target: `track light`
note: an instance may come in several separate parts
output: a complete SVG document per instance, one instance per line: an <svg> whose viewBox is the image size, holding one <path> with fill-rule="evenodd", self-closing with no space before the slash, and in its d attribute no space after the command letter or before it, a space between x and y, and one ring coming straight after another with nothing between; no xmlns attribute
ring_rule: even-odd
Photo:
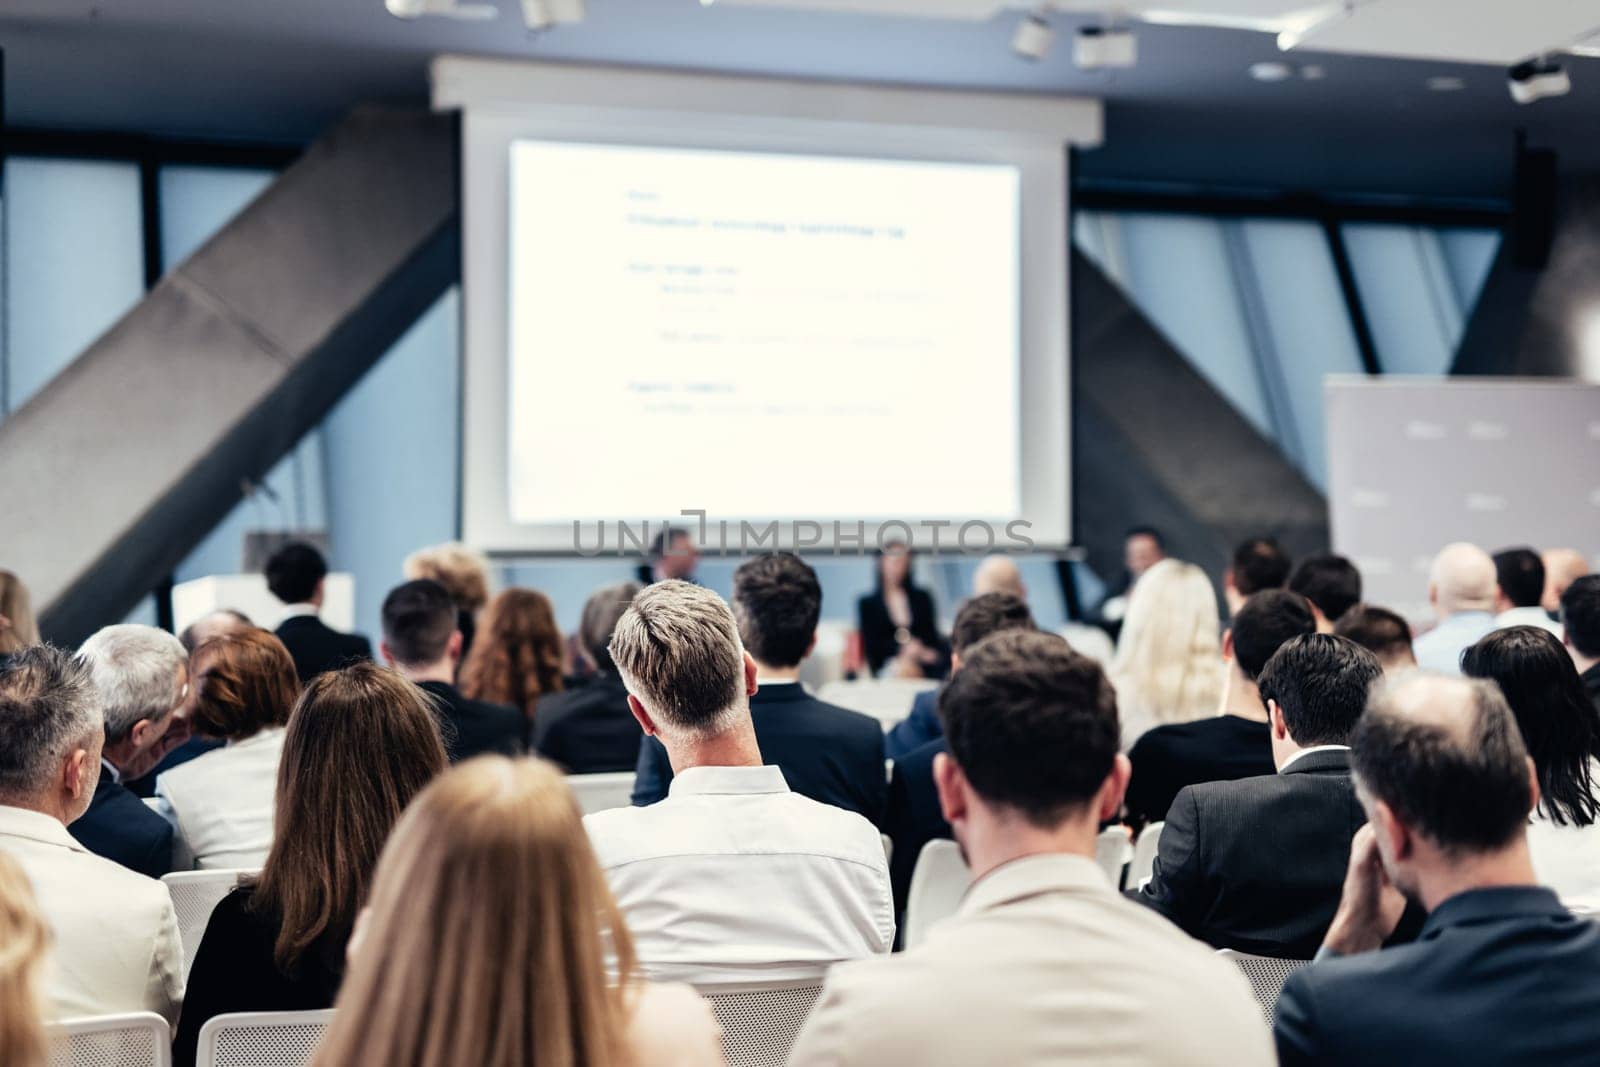
<svg viewBox="0 0 1600 1067"><path fill-rule="evenodd" d="M1026 15L1018 24L1012 38L1011 47L1016 54L1031 60L1042 60L1052 49L1055 37L1055 31L1048 19L1048 8L1041 8Z"/></svg>
<svg viewBox="0 0 1600 1067"><path fill-rule="evenodd" d="M585 15L585 0L521 0L524 23L529 30L540 31L558 24L568 24L582 21Z"/></svg>
<svg viewBox="0 0 1600 1067"><path fill-rule="evenodd" d="M1547 57L1537 57L1511 67L1508 72L1508 89L1515 103L1524 105L1531 104L1545 98L1563 96L1571 91L1571 82L1568 73L1558 62Z"/></svg>
<svg viewBox="0 0 1600 1067"><path fill-rule="evenodd" d="M1112 27L1086 26L1078 30L1074 39L1074 62L1080 69L1089 70L1133 67L1137 61L1137 41L1132 31Z"/></svg>
<svg viewBox="0 0 1600 1067"><path fill-rule="evenodd" d="M428 16L480 21L496 18L499 13L498 5L491 3L460 3L455 0L385 0L385 7L392 16L409 20Z"/></svg>

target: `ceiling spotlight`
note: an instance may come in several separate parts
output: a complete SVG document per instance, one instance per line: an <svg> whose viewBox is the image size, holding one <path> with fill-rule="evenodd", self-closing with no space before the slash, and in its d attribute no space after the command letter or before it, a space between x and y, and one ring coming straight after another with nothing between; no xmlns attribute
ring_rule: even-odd
<svg viewBox="0 0 1600 1067"><path fill-rule="evenodd" d="M1048 19L1048 8L1041 8L1026 15L1018 24L1012 38L1011 47L1016 54L1030 60L1039 60L1044 58L1053 47L1056 32Z"/></svg>
<svg viewBox="0 0 1600 1067"><path fill-rule="evenodd" d="M1110 68L1129 68L1135 66L1137 61L1137 42L1133 33L1126 29L1095 26L1085 26L1078 30L1074 39L1074 62L1080 69L1091 70Z"/></svg>
<svg viewBox="0 0 1600 1067"><path fill-rule="evenodd" d="M1277 61L1266 61L1253 64L1248 69L1249 76L1258 81L1272 83L1284 81L1291 77L1293 73L1293 69L1289 64Z"/></svg>
<svg viewBox="0 0 1600 1067"><path fill-rule="evenodd" d="M426 16L451 18L465 20L486 20L496 18L499 13L498 6L492 3L460 3L455 0L385 0L385 7L392 16L410 20Z"/></svg>
<svg viewBox="0 0 1600 1067"><path fill-rule="evenodd" d="M1310 81L1323 80L1326 76L1325 68L1319 65L1312 64L1301 67L1300 72L1302 79Z"/></svg>
<svg viewBox="0 0 1600 1067"><path fill-rule="evenodd" d="M1511 67L1508 72L1508 89L1513 99L1519 104L1527 105L1546 98L1565 95L1571 91L1571 81L1565 69L1556 61L1547 57L1537 57Z"/></svg>
<svg viewBox="0 0 1600 1067"><path fill-rule="evenodd" d="M1424 84L1430 91L1439 92L1454 92L1463 90L1467 87L1465 79L1457 76L1444 75L1429 77Z"/></svg>
<svg viewBox="0 0 1600 1067"><path fill-rule="evenodd" d="M575 23L583 20L585 13L585 0L521 0L524 23L530 31L539 31L547 29L554 25Z"/></svg>

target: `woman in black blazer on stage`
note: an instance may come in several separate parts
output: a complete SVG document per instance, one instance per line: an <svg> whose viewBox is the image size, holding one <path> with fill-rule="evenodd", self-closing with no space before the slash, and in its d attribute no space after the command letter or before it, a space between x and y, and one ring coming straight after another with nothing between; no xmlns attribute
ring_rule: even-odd
<svg viewBox="0 0 1600 1067"><path fill-rule="evenodd" d="M906 544L896 542L884 546L876 555L876 591L858 600L858 623L864 656L871 674L877 675L889 661L904 653L908 664L921 672L924 677L941 678L948 670L948 652L945 640L938 630L935 606L930 593L910 582L911 558Z"/></svg>

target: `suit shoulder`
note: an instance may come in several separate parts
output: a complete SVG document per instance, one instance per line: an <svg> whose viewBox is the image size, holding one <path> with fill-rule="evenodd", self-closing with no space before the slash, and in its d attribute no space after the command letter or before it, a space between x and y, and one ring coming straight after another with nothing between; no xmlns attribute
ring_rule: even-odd
<svg viewBox="0 0 1600 1067"><path fill-rule="evenodd" d="M884 730L878 720L860 712L812 698L811 702L816 714L828 717L830 721L837 722L841 729L849 729L867 736L881 737Z"/></svg>

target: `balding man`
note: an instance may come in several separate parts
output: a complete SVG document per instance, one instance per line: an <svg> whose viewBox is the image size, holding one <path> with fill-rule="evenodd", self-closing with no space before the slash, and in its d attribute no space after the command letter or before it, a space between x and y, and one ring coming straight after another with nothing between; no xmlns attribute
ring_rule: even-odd
<svg viewBox="0 0 1600 1067"><path fill-rule="evenodd" d="M1011 557L1001 554L994 554L983 559L975 571L973 579L973 593L975 597L991 593L1004 593L1026 602L1027 592L1019 567Z"/></svg>
<svg viewBox="0 0 1600 1067"><path fill-rule="evenodd" d="M1411 1067L1493 1064L1497 1067L1546 1067L1594 1063L1600 1041L1600 926L1570 915L1552 891L1537 885L1526 839L1528 814L1539 798L1533 767L1509 707L1494 683L1415 673L1398 681L1376 699L1355 730L1352 755L1357 791L1370 822L1356 837L1339 911L1315 963L1291 976L1277 1005L1276 1035L1281 1064L1406 1064ZM1377 950L1409 897L1429 913L1422 934L1414 943Z"/></svg>
<svg viewBox="0 0 1600 1067"><path fill-rule="evenodd" d="M1422 669L1444 674L1460 675L1460 654L1495 628L1494 610L1498 585L1496 565L1489 554L1475 545L1458 541L1446 546L1435 558L1430 570L1429 599L1439 621L1434 628L1414 641L1413 648L1417 663Z"/></svg>
<svg viewBox="0 0 1600 1067"><path fill-rule="evenodd" d="M1570 548L1557 548L1544 551L1541 556L1545 574L1545 584L1541 605L1552 617L1560 613L1562 595L1572 582L1591 573L1591 569L1588 559L1578 550Z"/></svg>

